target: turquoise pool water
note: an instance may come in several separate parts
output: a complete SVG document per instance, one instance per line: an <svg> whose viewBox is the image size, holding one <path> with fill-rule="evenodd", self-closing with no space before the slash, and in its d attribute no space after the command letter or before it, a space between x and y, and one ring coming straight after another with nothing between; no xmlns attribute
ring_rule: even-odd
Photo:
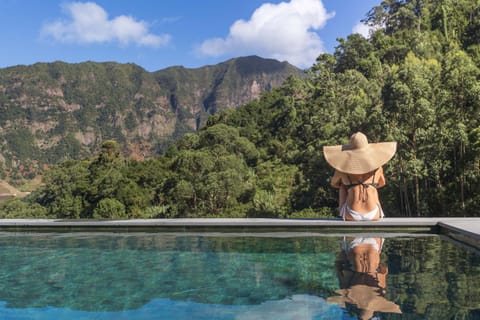
<svg viewBox="0 0 480 320"><path fill-rule="evenodd" d="M60 233L52 234L0 233L0 319L276 319L355 319L367 309L382 319L450 319L456 316L461 319L480 319L480 257L473 252L456 246L440 237L431 235L419 236L320 236L313 234L221 234L203 233L193 234L141 233L135 234L97 233ZM375 247L382 268L375 269L375 276L353 270L346 253L358 244ZM366 256L358 260L362 264Z"/></svg>

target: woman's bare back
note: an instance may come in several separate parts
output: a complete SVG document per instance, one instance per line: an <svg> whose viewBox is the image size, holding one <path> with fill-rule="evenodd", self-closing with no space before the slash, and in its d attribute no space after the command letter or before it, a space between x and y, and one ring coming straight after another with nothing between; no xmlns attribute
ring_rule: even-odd
<svg viewBox="0 0 480 320"><path fill-rule="evenodd" d="M348 174L336 171L331 183L335 187L340 188L340 195L339 204L341 208L346 201L349 208L359 213L368 213L378 208L380 202L377 190L385 185L385 179L383 174L383 170L381 167L369 173L361 174Z"/></svg>

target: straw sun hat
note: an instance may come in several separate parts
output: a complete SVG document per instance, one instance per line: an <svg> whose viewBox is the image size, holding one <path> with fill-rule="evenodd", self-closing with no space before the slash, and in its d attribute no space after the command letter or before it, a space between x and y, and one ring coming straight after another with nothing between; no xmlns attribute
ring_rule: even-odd
<svg viewBox="0 0 480 320"><path fill-rule="evenodd" d="M367 137L362 132L356 132L350 138L349 145L327 146L323 147L324 156L326 160L332 167L341 172L352 174L362 174L370 172L378 168L388 162L394 155L396 151L397 142L368 143Z"/></svg>

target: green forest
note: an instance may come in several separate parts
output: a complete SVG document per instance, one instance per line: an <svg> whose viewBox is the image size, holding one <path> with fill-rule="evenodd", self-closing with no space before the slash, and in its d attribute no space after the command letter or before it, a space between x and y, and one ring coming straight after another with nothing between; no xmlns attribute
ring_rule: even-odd
<svg viewBox="0 0 480 320"><path fill-rule="evenodd" d="M119 218L244 217L332 217L336 215L337 193L328 183L333 171L323 159L322 146L346 143L353 132L363 131L371 142L398 141L398 150L394 158L384 167L388 185L379 191L386 216L480 216L480 3L476 0L386 0L366 14L364 22L376 29L368 39L356 33L340 40L333 54L320 54L312 67L305 71L305 77L290 77L282 86L235 110L228 110L211 116L198 134L187 134L161 156L140 161L123 157L118 143L112 140L104 142L98 156L82 160L69 160L48 170L44 176L44 185L27 197L4 202L0 208L0 217Z"/></svg>

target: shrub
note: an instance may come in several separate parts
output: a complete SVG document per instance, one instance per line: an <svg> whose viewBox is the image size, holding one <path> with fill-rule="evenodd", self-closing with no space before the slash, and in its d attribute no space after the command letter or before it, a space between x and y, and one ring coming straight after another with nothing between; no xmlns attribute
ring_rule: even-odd
<svg viewBox="0 0 480 320"><path fill-rule="evenodd" d="M126 213L125 206L119 200L109 198L105 198L98 202L93 212L93 218L98 219L118 219L127 218Z"/></svg>

